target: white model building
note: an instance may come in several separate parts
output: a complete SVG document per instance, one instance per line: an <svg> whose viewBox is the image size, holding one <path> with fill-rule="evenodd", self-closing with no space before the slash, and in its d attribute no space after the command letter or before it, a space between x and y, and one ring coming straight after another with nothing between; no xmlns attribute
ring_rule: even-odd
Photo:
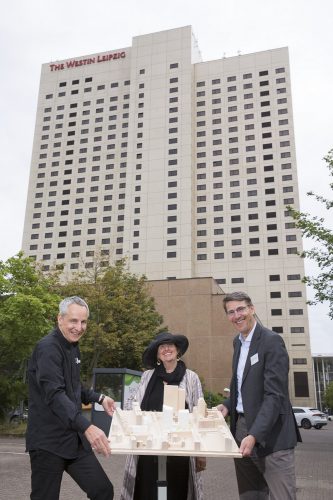
<svg viewBox="0 0 333 500"><path fill-rule="evenodd" d="M222 456L242 457L221 412L214 408L208 410L204 399L200 398L192 414L184 408L170 406L163 404L163 412L155 412L141 411L139 403L133 403L133 410L127 411L117 408L113 416L109 437L112 453L147 455L172 455L217 457ZM170 400L171 392L175 395L175 389L181 391L177 386L164 386L173 388L167 395L166 399Z"/></svg>

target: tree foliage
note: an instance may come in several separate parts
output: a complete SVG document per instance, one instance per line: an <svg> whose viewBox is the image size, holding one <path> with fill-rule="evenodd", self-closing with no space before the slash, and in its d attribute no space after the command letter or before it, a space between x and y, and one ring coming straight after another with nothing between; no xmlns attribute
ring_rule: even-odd
<svg viewBox="0 0 333 500"><path fill-rule="evenodd" d="M326 388L324 395L324 403L326 406L326 407L331 409L332 412L333 410L333 381L331 382L330 382Z"/></svg>
<svg viewBox="0 0 333 500"><path fill-rule="evenodd" d="M317 265L320 273L316 276L305 276L303 281L314 289L315 294L314 300L309 302L311 305L328 301L329 303L329 317L333 320L333 232L325 224L325 219L297 211L291 207L288 207L296 221L297 227L301 229L303 236L312 239L316 244L314 248L302 252L301 256L313 260ZM333 206L333 201L309 191L307 195L312 197L322 204L329 211ZM327 164L331 178L333 175L333 150L331 150L324 159ZM333 191L333 182L330 182L329 186Z"/></svg>
<svg viewBox="0 0 333 500"><path fill-rule="evenodd" d="M97 258L92 269L88 270L83 274L78 274L62 288L62 295L79 295L87 301L90 309L90 314L87 331L80 342L80 348L82 355L82 363L81 372L84 379L90 381L93 369L97 367L126 367L132 369L142 369L141 359L143 351L159 329L163 319L156 310L153 299L149 293L147 282L145 276L138 276L129 272L126 268L125 260L117 261L115 265L101 265L101 260Z"/></svg>
<svg viewBox="0 0 333 500"><path fill-rule="evenodd" d="M72 277L70 281L64 282L64 276L61 270L45 274L35 262L21 253L0 264L0 418L10 408L26 397L25 377L27 361L37 341L55 326L59 303L65 296L78 295L87 300L90 310L90 316L87 330L80 343L82 355L82 378L90 383L94 367L125 367L135 369L141 369L142 352L160 327L162 318L155 309L154 301L150 294L145 277L132 274L127 270L125 261L120 261L112 266L97 257L94 267Z"/></svg>
<svg viewBox="0 0 333 500"><path fill-rule="evenodd" d="M52 326L56 317L57 307L60 297L54 290L58 279L57 275L45 276L33 261L20 253L4 262L0 261L0 387L1 409L2 413L17 403L19 399L24 397L26 392L25 379L26 361L38 339L42 337Z"/></svg>

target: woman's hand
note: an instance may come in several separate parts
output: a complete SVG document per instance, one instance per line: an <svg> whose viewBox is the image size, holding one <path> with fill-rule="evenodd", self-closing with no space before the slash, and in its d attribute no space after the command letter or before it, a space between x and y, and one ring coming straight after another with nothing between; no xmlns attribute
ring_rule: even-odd
<svg viewBox="0 0 333 500"><path fill-rule="evenodd" d="M196 472L201 472L205 470L206 468L206 457L195 457L195 464Z"/></svg>

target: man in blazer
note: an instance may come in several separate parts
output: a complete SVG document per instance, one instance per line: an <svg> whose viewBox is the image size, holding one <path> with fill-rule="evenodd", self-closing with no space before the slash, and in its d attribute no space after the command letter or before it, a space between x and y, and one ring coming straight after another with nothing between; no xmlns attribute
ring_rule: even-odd
<svg viewBox="0 0 333 500"><path fill-rule="evenodd" d="M219 408L224 416L230 415L231 432L240 448L243 459L234 459L240 500L296 500L296 486L294 456L294 448L301 439L292 410L288 389L289 358L283 339L276 333L264 327L256 321L255 309L249 296L242 292L234 292L224 296L224 308L228 318L239 333L234 340L234 350L229 398Z"/></svg>

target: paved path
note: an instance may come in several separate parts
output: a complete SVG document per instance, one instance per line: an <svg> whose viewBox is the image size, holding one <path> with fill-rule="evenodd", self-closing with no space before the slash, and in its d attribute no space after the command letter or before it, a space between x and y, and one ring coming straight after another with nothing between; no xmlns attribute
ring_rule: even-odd
<svg viewBox="0 0 333 500"><path fill-rule="evenodd" d="M333 500L333 422L329 422L326 428L319 430L302 430L303 443L298 446L296 452L297 500ZM29 458L24 452L24 440L20 438L0 437L0 500L29 500L30 470ZM207 469L204 474L205 490L205 500L237 500L238 496L235 476L232 459L208 459ZM125 460L123 456L113 456L109 459L101 458L103 466L114 484L115 490L115 500L119 500L119 496L122 480ZM69 476L65 474L63 480L60 500L86 500L86 497Z"/></svg>

